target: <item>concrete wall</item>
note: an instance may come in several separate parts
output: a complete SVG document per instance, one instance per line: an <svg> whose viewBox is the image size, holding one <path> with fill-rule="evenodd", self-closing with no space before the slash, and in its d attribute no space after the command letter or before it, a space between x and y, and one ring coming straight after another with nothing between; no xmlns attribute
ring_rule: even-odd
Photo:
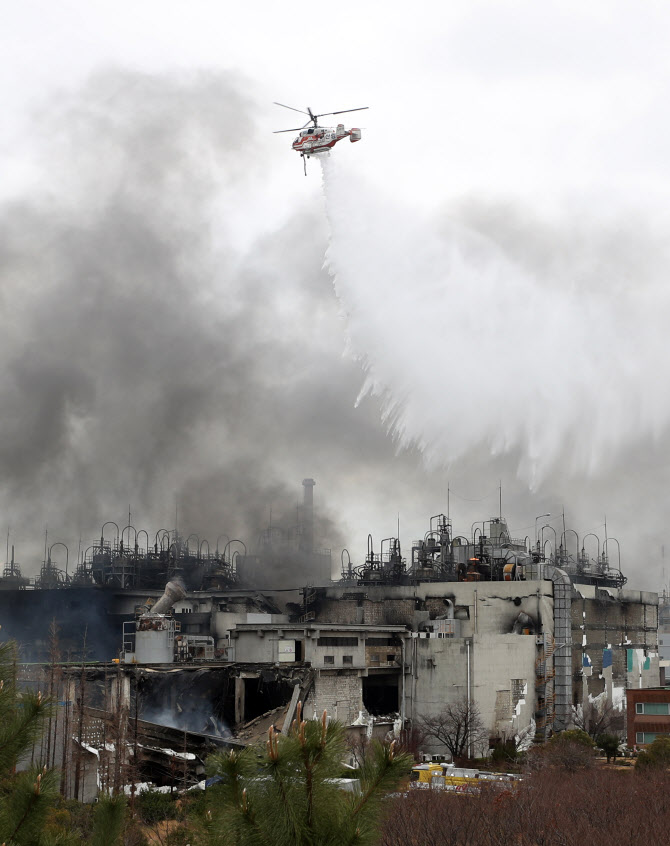
<svg viewBox="0 0 670 846"><path fill-rule="evenodd" d="M604 694L616 704L623 704L626 687L651 687L660 685L658 650L658 594L654 593L628 590L603 589L585 585L574 585L572 595L571 620L573 651L572 668L576 678L581 676L581 684L575 684L573 691L573 704L577 705L592 697Z"/></svg>
<svg viewBox="0 0 670 846"><path fill-rule="evenodd" d="M273 663L279 661L279 641L295 641L300 643L302 651L300 660L322 669L343 669L372 667L395 666L400 665L402 649L401 639L407 632L390 630L367 631L355 628L323 629L316 624L279 626L273 624L272 628L260 625L256 628L236 628L232 639L234 660L241 663ZM389 645L379 645L374 642L381 639L396 641ZM373 655L380 660L373 661Z"/></svg>
<svg viewBox="0 0 670 846"><path fill-rule="evenodd" d="M315 716L319 718L325 709L331 717L347 725L355 721L363 709L361 676L360 671L319 671L307 699L305 714L309 717Z"/></svg>
<svg viewBox="0 0 670 846"><path fill-rule="evenodd" d="M444 705L467 697L467 656L468 642L464 639L413 638L408 645L409 658L411 662L412 672L410 679L406 679L406 699L408 703L408 716L414 720L423 715L432 716L437 714L443 709Z"/></svg>
<svg viewBox="0 0 670 846"><path fill-rule="evenodd" d="M552 601L553 589L550 581L424 583L414 586L371 586L351 587L333 586L320 591L314 608L318 622L351 625L408 625L414 628L422 621L447 614L453 604L455 616L461 621L461 634L465 637L487 632L509 632L520 612L528 614L537 625L553 625Z"/></svg>
<svg viewBox="0 0 670 846"><path fill-rule="evenodd" d="M537 652L535 636L485 633L468 640L461 638L413 638L408 646L413 667L412 675L406 679L406 695L408 702L408 715L415 720L421 716L435 716L447 705L466 699L468 694L468 645L470 670L470 699L478 705L482 720L490 736L515 735L525 730L532 731L533 717L535 706L535 671ZM476 753L484 753L489 743L485 743Z"/></svg>
<svg viewBox="0 0 670 846"><path fill-rule="evenodd" d="M484 723L493 737L512 736L531 730L536 704L535 682L536 676L535 671L538 652L534 635L505 635L485 634L474 638L472 668L472 698L477 703Z"/></svg>
<svg viewBox="0 0 670 846"><path fill-rule="evenodd" d="M236 631L236 638L232 641L234 655L233 660L240 663L275 663L279 661L278 643L280 639L277 631L265 632L261 634L258 630ZM287 639L282 635L282 639Z"/></svg>
<svg viewBox="0 0 670 846"><path fill-rule="evenodd" d="M362 668L366 666L365 634L349 631L340 632L322 632L317 636L309 638L305 641L305 660L310 661L313 667L326 668L332 667L336 669L350 667ZM319 645L319 640L339 638L338 637L354 638L358 641L357 645L338 646L334 645Z"/></svg>

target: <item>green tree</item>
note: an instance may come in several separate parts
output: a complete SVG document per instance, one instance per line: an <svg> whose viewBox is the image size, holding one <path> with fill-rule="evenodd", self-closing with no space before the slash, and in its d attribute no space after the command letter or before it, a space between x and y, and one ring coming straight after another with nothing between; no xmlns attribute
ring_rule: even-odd
<svg viewBox="0 0 670 846"><path fill-rule="evenodd" d="M212 846L341 846L345 844L364 846L375 841L383 797L395 787L412 766L411 756L395 752L394 744L384 745L374 741L359 770L360 793L345 792L333 780L339 774L346 749L344 727L336 722L328 722L325 712L321 721L302 721L300 706L289 736L280 736L271 728L265 752L254 749L218 753L209 759L210 774L220 776L221 782L208 790L207 807L204 821L202 842Z"/></svg>
<svg viewBox="0 0 670 846"><path fill-rule="evenodd" d="M42 736L46 721L56 713L54 703L40 693L20 690L17 681L17 657L15 644L11 642L0 643L0 842L8 846L70 846L81 842L78 833L48 823L53 807L59 799L59 774L57 770L30 764L21 769L30 760L31 752ZM95 846L117 846L122 832L125 813L125 804L122 798L104 798L96 808L93 835L90 842Z"/></svg>
<svg viewBox="0 0 670 846"><path fill-rule="evenodd" d="M517 744L514 738L505 738L497 743L492 750L491 759L492 763L496 765L503 765L516 764L519 758L519 753L517 748Z"/></svg>
<svg viewBox="0 0 670 846"><path fill-rule="evenodd" d="M51 835L43 832L48 812L58 796L59 777L55 771L32 765L17 774L17 768L23 760L29 759L31 751L42 735L46 721L54 712L53 704L39 692L19 691L17 681L17 659L15 643L0 643L0 841L18 846L37 846L51 841Z"/></svg>
<svg viewBox="0 0 670 846"><path fill-rule="evenodd" d="M620 741L616 735L608 734L601 734L596 738L596 742L599 748L601 748L605 753L607 757L607 764L613 759L616 760L618 752Z"/></svg>

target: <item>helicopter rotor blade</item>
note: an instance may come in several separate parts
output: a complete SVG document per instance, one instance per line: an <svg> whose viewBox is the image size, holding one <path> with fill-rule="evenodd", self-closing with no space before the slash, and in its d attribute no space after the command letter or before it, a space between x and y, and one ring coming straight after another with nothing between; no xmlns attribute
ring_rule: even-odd
<svg viewBox="0 0 670 846"><path fill-rule="evenodd" d="M273 131L273 134L276 134L286 132L293 132L300 131L305 128L304 127L303 125L303 127L281 130L277 131Z"/></svg>
<svg viewBox="0 0 670 846"><path fill-rule="evenodd" d="M300 110L293 107L288 106L284 104L279 103L273 100L274 104L275 104L288 109L304 114L308 114L308 112L303 111L305 110ZM311 117L311 113L309 113L310 115Z"/></svg>
<svg viewBox="0 0 670 846"><path fill-rule="evenodd" d="M331 113L324 113L313 116L318 118L319 117L331 115L335 115L350 112L368 109L370 107L361 107L352 109L345 110L335 111Z"/></svg>

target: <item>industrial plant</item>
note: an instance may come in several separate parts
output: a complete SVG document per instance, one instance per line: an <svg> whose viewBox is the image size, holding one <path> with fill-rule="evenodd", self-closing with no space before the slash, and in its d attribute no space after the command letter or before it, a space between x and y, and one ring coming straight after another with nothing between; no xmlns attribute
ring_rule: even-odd
<svg viewBox="0 0 670 846"><path fill-rule="evenodd" d="M106 521L97 539L73 566L55 564L56 543L46 547L43 567L33 580L24 577L12 551L0 582L1 635L19 642L26 684L47 671L66 707L45 741L53 757L62 756L67 796L90 799L101 783L120 785L128 768L156 784L195 783L203 777L207 749L251 743L271 726L287 732L299 701L309 718L326 712L359 738L400 736L453 703L476 704L485 730L468 748L468 758L484 756L496 743L512 739L523 749L571 726L584 708L597 701L623 710L627 690L660 687L662 666L658 655L659 595L628 587L616 539L537 525L534 537L515 537L501 514L471 525L466 535L455 530L448 514L428 518L425 535L403 551L399 538L387 538L376 544L371 536L358 561L342 552L340 578L331 580L331 551L318 548L314 528L313 479L305 479L297 524L290 530L267 527L249 549L244 541L222 535L212 542L166 529L151 532ZM302 583L278 588L271 583L277 565L312 575ZM425 757L444 753L429 737L420 750Z"/></svg>

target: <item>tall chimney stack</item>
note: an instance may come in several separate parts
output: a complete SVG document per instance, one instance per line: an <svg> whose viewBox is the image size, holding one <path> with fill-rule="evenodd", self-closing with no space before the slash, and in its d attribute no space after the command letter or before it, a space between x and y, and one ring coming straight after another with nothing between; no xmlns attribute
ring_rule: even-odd
<svg viewBox="0 0 670 846"><path fill-rule="evenodd" d="M302 481L304 489L303 503L301 547L303 552L312 556L314 549L314 524L313 501L313 488L316 483L313 478L307 478Z"/></svg>

